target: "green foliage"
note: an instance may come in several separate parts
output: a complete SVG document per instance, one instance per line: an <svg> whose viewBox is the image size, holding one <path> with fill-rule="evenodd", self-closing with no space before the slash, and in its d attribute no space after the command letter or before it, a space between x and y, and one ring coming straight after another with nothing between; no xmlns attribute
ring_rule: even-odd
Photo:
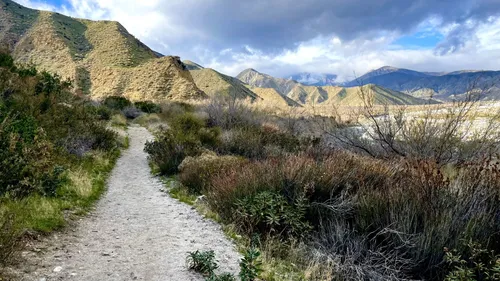
<svg viewBox="0 0 500 281"><path fill-rule="evenodd" d="M236 208L234 216L234 220L239 222L247 233L252 233L254 232L262 234L278 235L298 237L306 235L312 228L306 219L306 213L308 206L307 198L300 197L294 200L288 200L282 195L275 192L267 191L263 191L256 194L239 199L235 202Z"/></svg>
<svg viewBox="0 0 500 281"><path fill-rule="evenodd" d="M200 251L198 250L194 252L189 252L186 261L188 268L195 271L200 273L206 276L210 276L214 274L214 270L218 268L217 260L216 260L214 250L206 251Z"/></svg>
<svg viewBox="0 0 500 281"><path fill-rule="evenodd" d="M3 209L0 209L0 266L5 265L6 262L10 260L15 251L19 246L20 242L12 237L18 237L20 230L16 228L15 223L15 219L12 214L6 214L8 215L2 213Z"/></svg>
<svg viewBox="0 0 500 281"><path fill-rule="evenodd" d="M129 100L124 97L118 96L109 96L111 97L107 97L103 102L103 106L104 105L109 108L115 110L122 110L128 107L132 106L132 104Z"/></svg>
<svg viewBox="0 0 500 281"><path fill-rule="evenodd" d="M5 53L0 53L0 67L2 67L9 68L9 69L14 67L14 61L12 57L9 54Z"/></svg>
<svg viewBox="0 0 500 281"><path fill-rule="evenodd" d="M251 247L245 251L244 256L240 263L240 275L241 281L255 281L256 279L262 271L262 263L260 259L261 252L257 248Z"/></svg>
<svg viewBox="0 0 500 281"><path fill-rule="evenodd" d="M206 281L236 281L236 279L233 274L229 273L223 273L219 275L214 274L210 275L207 279L206 277Z"/></svg>
<svg viewBox="0 0 500 281"><path fill-rule="evenodd" d="M104 188L106 176L109 172L118 154L116 134L106 128L94 106L72 94L69 82L62 81L60 77L46 72L38 73L35 68L22 69L14 66L10 69L0 69L0 163L0 252L4 251L9 252L25 231L36 232L36 231L49 232L64 225L65 221L64 211L69 209L82 211L89 207L99 196ZM80 182L74 179L92 179ZM80 171L75 176L75 170Z"/></svg>
<svg viewBox="0 0 500 281"><path fill-rule="evenodd" d="M161 107L157 104L152 102L146 101L140 101L134 103L134 106L143 112L146 113L152 114L153 113L161 113Z"/></svg>
<svg viewBox="0 0 500 281"><path fill-rule="evenodd" d="M61 95L62 91L68 89L72 84L68 81L62 81L60 76L56 74L54 75L44 71L40 74L40 78L37 83L35 87L35 95L45 94L46 95ZM41 104L45 107L46 105Z"/></svg>
<svg viewBox="0 0 500 281"><path fill-rule="evenodd" d="M464 253L460 254L456 249L451 251L447 250L446 251L445 261L450 265L451 269L448 275L446 276L445 281L480 281L484 280L487 281L500 280L500 255L496 254L492 251L483 248L480 244L471 242L466 245Z"/></svg>
<svg viewBox="0 0 500 281"><path fill-rule="evenodd" d="M165 175L173 174L178 171L178 167L186 156L186 147L181 144L172 133L170 130L166 130L157 135L155 141L147 142L145 146L145 150L149 155L149 160L156 165L157 165L161 173ZM194 149L191 147L187 149Z"/></svg>
<svg viewBox="0 0 500 281"><path fill-rule="evenodd" d="M96 108L96 113L99 119L100 120L107 121L111 120L112 115L112 111L108 108L104 106L99 106L97 107Z"/></svg>
<svg viewBox="0 0 500 281"><path fill-rule="evenodd" d="M220 131L216 128L207 128L204 121L188 113L176 117L170 122L171 129L164 130L157 134L155 141L146 143L145 150L149 155L150 160L160 168L160 172L166 175L178 172L178 167L187 156L195 156L200 154L203 147L211 147L218 142Z"/></svg>

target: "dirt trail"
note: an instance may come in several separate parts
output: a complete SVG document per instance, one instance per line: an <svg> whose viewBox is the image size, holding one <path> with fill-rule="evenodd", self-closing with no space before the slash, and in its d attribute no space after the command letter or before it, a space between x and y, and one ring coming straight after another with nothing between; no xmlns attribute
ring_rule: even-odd
<svg viewBox="0 0 500 281"><path fill-rule="evenodd" d="M20 280L84 280L88 281L127 280L169 280L173 281L204 280L200 275L187 271L185 265L186 252L200 249L214 249L221 264L221 271L237 273L239 256L232 243L225 238L219 226L213 222L203 218L191 207L180 202L159 191L163 186L159 180L151 176L146 154L143 150L145 142L153 136L143 127L132 127L128 130L130 138L130 148L123 152L108 182L108 191L103 197L92 214L80 222L73 235L62 235L58 241L53 241L48 250L38 256L39 262Z"/></svg>

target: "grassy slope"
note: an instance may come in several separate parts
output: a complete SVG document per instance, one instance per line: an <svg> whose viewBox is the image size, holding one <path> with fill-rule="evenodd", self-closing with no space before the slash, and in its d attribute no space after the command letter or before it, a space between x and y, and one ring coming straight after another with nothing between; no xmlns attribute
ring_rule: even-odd
<svg viewBox="0 0 500 281"><path fill-rule="evenodd" d="M207 94L212 97L218 95L235 97L240 98L250 98L253 100L257 99L258 97L254 92L246 87L242 82L237 79L220 73L212 69L206 68L201 69L189 70L197 86Z"/></svg>
<svg viewBox="0 0 500 281"><path fill-rule="evenodd" d="M76 82L76 90L98 99L111 95L124 95L135 100L141 100L152 99L156 100L173 99L200 98L206 96L196 86L190 74L179 61L177 57L161 57L133 36L118 22L106 21L93 21L68 17L60 14L45 11L41 12L23 7L9 0L0 0L0 44L8 43L18 63L28 64L33 63L40 69L59 74L64 78L70 79Z"/></svg>
<svg viewBox="0 0 500 281"><path fill-rule="evenodd" d="M20 37L26 33L30 27L31 28L38 18L39 12L22 6L12 1L8 0L0 0L0 28L0 41L5 42L11 48L19 41Z"/></svg>
<svg viewBox="0 0 500 281"><path fill-rule="evenodd" d="M285 96L281 96L275 89L269 88L253 88L252 90L259 96L266 105L275 106L281 108L286 108L290 106L296 107L300 107L300 104L293 100Z"/></svg>

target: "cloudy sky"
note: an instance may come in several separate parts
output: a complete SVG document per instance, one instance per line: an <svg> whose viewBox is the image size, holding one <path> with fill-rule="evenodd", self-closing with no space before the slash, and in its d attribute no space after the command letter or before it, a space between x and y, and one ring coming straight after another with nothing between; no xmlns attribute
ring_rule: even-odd
<svg viewBox="0 0 500 281"><path fill-rule="evenodd" d="M157 51L167 55L177 55L234 76L244 69L252 67L262 72L283 77L299 72L331 73L338 74L340 80L349 80L370 70L386 65L425 71L450 71L462 69L500 69L500 0L270 0L43 0L15 0L19 3L33 8L57 11L68 15L96 20L103 19L119 21L134 35Z"/></svg>

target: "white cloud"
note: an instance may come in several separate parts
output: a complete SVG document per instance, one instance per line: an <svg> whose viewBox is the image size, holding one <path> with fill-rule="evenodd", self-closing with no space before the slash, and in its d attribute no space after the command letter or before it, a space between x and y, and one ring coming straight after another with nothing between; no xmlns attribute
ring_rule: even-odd
<svg viewBox="0 0 500 281"><path fill-rule="evenodd" d="M277 76L287 76L296 72L338 73L340 80L349 80L372 69L387 65L426 71L449 71L461 69L497 69L500 58L500 18L493 15L494 9L477 4L475 0L459 0L463 5L442 3L433 6L410 1L412 9L405 10L406 6L399 0L383 0L395 10L382 18L370 0L366 10L356 10L351 8L367 2L362 0L336 0L333 9L331 0L306 0L298 6L289 5L287 0L244 2L229 0L72 0L60 8L45 4L40 0L19 0L19 3L30 7L56 11L72 16L97 20L107 19L120 21L130 32L154 49L165 54L179 55L184 59L189 59L228 74L235 75L245 68L252 68ZM412 48L391 43L404 34L413 34L418 31L424 36L443 34L442 51ZM469 19L462 20L466 11L473 16ZM481 10L476 17L470 7ZM456 11L449 8L457 6ZM483 19L480 15L489 15Z"/></svg>

